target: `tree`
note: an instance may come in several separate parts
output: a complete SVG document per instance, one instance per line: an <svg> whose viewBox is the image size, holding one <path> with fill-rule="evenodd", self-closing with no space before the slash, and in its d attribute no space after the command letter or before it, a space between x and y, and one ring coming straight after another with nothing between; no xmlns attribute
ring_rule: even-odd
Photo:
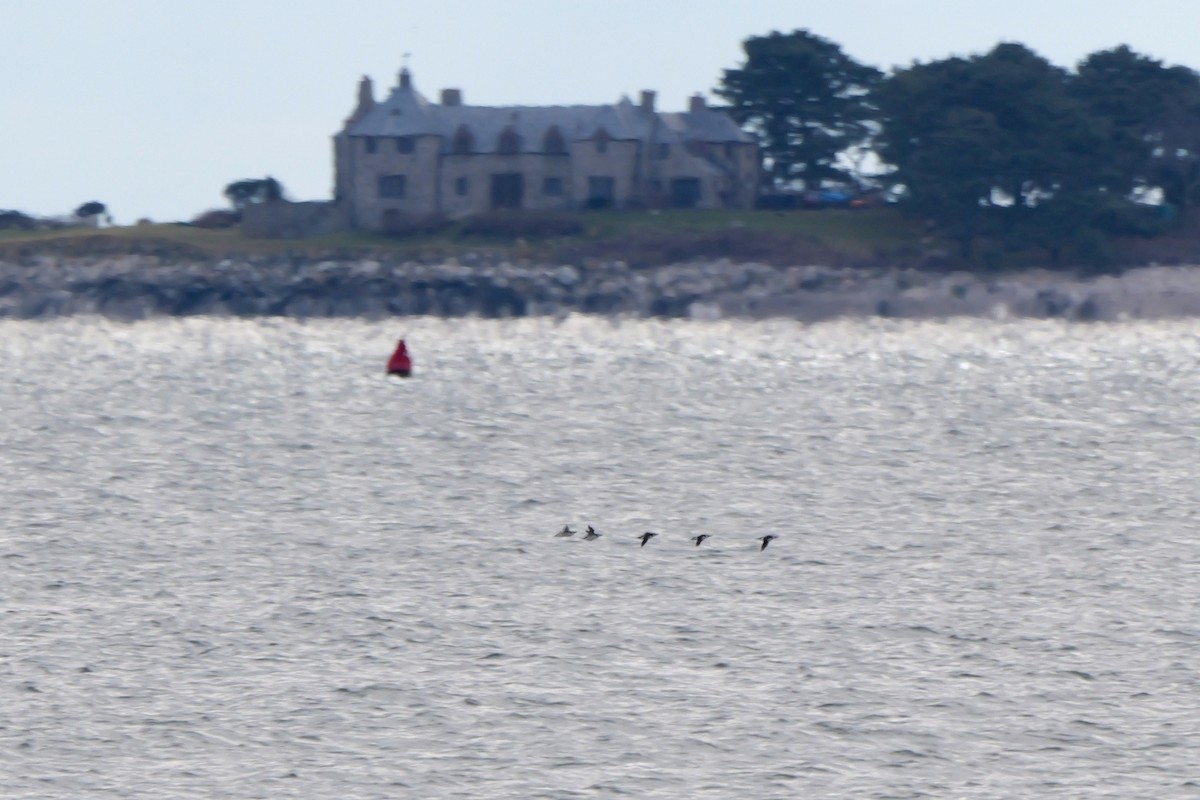
<svg viewBox="0 0 1200 800"><path fill-rule="evenodd" d="M1170 107L1162 119L1156 147L1149 163L1146 182L1162 190L1164 201L1180 208L1188 208L1200 205L1200 98L1192 97Z"/></svg>
<svg viewBox="0 0 1200 800"><path fill-rule="evenodd" d="M266 202L278 201L284 199L284 190L281 184L274 178L268 176L262 179L244 179L233 182L226 186L223 193L237 211L241 211L248 205Z"/></svg>
<svg viewBox="0 0 1200 800"><path fill-rule="evenodd" d="M729 103L728 113L758 136L772 179L778 186L801 180L806 187L816 188L826 181L845 181L853 177L837 164L839 154L867 141L873 132L874 111L868 101L870 89L883 77L875 68L857 63L832 42L801 29L788 34L773 32L765 37L752 37L742 42L747 61L739 69L725 70L717 94Z"/></svg>
<svg viewBox="0 0 1200 800"><path fill-rule="evenodd" d="M883 128L879 150L884 159L897 167L896 177L907 187L910 207L933 220L936 225L959 242L965 257L978 236L988 234L1017 247L1036 243L1047 247L1053 256L1090 224L1108 183L1111 138L1105 121L1067 93L1068 74L1022 45L1005 43L982 55L917 64L895 71L872 95L882 112Z"/></svg>
<svg viewBox="0 0 1200 800"><path fill-rule="evenodd" d="M1070 93L1095 113L1110 120L1114 169L1118 182L1111 188L1125 195L1160 188L1167 202L1180 207L1200 203L1200 74L1183 66L1166 67L1161 61L1141 55L1124 46L1093 53L1080 62L1069 86Z"/></svg>
<svg viewBox="0 0 1200 800"><path fill-rule="evenodd" d="M74 215L81 219L89 217L107 214L107 209L104 203L96 201L90 201L80 205L75 211Z"/></svg>

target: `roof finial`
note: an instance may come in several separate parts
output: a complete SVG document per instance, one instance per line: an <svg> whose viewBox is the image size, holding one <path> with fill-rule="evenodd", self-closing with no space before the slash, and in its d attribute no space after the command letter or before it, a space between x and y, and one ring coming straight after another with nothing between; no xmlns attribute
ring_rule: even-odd
<svg viewBox="0 0 1200 800"><path fill-rule="evenodd" d="M402 68L399 74L399 84L400 88L408 89L411 88L411 73L408 67L408 64L410 53L405 52L402 57Z"/></svg>

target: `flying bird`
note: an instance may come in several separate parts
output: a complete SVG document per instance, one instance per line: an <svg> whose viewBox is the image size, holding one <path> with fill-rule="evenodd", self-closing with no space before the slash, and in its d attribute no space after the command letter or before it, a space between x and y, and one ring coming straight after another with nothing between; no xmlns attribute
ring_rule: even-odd
<svg viewBox="0 0 1200 800"><path fill-rule="evenodd" d="M641 541L641 546L644 547L649 540L659 534L652 532L645 532L639 537Z"/></svg>
<svg viewBox="0 0 1200 800"><path fill-rule="evenodd" d="M562 529L562 530L555 534L556 537L570 537L574 535L576 531L570 529L568 525L565 524Z"/></svg>
<svg viewBox="0 0 1200 800"><path fill-rule="evenodd" d="M761 543L760 551L765 550L769 543L775 539L779 537L771 534L767 534L760 538Z"/></svg>
<svg viewBox="0 0 1200 800"><path fill-rule="evenodd" d="M700 534L692 538L691 541L695 542L695 546L700 546L707 538L711 538L709 534Z"/></svg>
<svg viewBox="0 0 1200 800"><path fill-rule="evenodd" d="M587 528L586 533L583 538L585 540L593 540L600 537L602 535L600 533L596 532L592 526L588 524Z"/></svg>

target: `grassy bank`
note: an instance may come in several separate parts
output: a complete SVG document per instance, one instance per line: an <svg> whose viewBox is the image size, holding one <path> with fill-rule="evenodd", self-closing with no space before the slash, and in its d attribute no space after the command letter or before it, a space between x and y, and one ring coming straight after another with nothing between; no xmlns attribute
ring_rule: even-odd
<svg viewBox="0 0 1200 800"><path fill-rule="evenodd" d="M459 222L407 236L348 233L301 239L251 239L234 229L214 230L174 224L45 231L0 231L0 258L19 259L41 254L82 255L146 254L168 259L193 258L207 260L226 257L397 258L431 261L467 257L472 254L559 263L583 263L589 259L622 260L639 267L702 259L726 258L779 265L882 266L987 270L1045 265L1044 252L1006 253L966 264L956 261L954 245L927 235L923 225L889 207L858 210L597 212L557 219L571 230L566 235L550 226L498 225L490 235L473 234L469 223ZM1113 242L1113 263L1126 266L1148 263L1200 263L1200 225L1181 225L1175 233L1155 239Z"/></svg>
<svg viewBox="0 0 1200 800"><path fill-rule="evenodd" d="M19 257L42 253L73 255L136 253L173 257L197 257L299 255L314 257L357 257L369 255L426 259L461 257L469 253L499 253L515 257L571 262L589 258L619 259L642 265L693 259L726 257L789 264L816 261L830 263L918 255L921 239L915 225L890 209L824 210L797 212L666 211L662 212L599 212L573 216L577 230L568 235L523 234L520 227L492 235L474 235L464 223L452 223L437 231L399 237L364 233L345 233L300 239L251 239L234 229L214 230L174 224L106 228L27 231L0 231L0 257Z"/></svg>

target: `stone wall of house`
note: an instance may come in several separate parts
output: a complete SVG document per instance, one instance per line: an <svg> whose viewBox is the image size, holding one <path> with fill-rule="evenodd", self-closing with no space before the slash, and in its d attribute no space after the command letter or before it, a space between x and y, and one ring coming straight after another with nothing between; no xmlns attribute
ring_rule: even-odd
<svg viewBox="0 0 1200 800"><path fill-rule="evenodd" d="M385 228L389 212L401 216L419 216L434 213L438 208L438 173L440 138L435 136L406 137L412 148L411 153L399 150L398 139L391 137L374 137L374 153L368 149L367 139L360 137L351 139L349 164L351 172L349 190L354 201L356 227L375 230ZM403 174L405 186L403 197L381 197L380 178Z"/></svg>
<svg viewBox="0 0 1200 800"><path fill-rule="evenodd" d="M648 194L650 185L639 172L642 146L638 141L608 141L602 153L594 140L572 142L569 155L472 153L440 155L437 151L441 141L432 136L418 138L412 154L397 153L393 139L378 138L375 153L367 153L361 140L346 140L339 151L340 167L350 178L342 182L354 205L352 225L367 229L383 228L386 209L394 209L406 215L442 214L455 218L492 210L492 176L517 173L523 176L522 208L536 210L570 210L585 207L591 196L591 177L612 178L615 208L654 204ZM379 177L400 173L406 176L405 198L391 199L379 197ZM705 193L703 207L717 207L721 205L714 190ZM679 164L667 171L677 175L689 157L677 146ZM558 180L560 194L547 193L545 180Z"/></svg>
<svg viewBox="0 0 1200 800"><path fill-rule="evenodd" d="M760 185L760 157L758 145L750 143L730 143L729 148L734 177L730 180L731 190L730 204L739 208L754 208L758 196Z"/></svg>
<svg viewBox="0 0 1200 800"><path fill-rule="evenodd" d="M518 173L523 176L521 208L536 210L571 210L587 207L592 196L590 178L612 178L614 208L671 206L673 180L688 179L698 181L701 190L695 204L697 208L752 207L756 195L758 178L757 148L751 144L699 143L689 146L673 143L663 149L637 141L588 139L568 143L569 155L526 153L507 155L493 153L443 154L440 136L411 137L412 152L401 152L394 137L377 137L371 153L363 137L335 137L336 198L348 208L345 221L349 227L368 230L385 230L389 220L440 214L456 218L491 210L493 175ZM391 175L404 175L404 197L380 197L380 178ZM697 158L694 148L709 148L712 157L727 164L727 170L713 169L706 160ZM546 192L547 178L557 180L561 194Z"/></svg>
<svg viewBox="0 0 1200 800"><path fill-rule="evenodd" d="M487 202L489 187L486 182L475 167L475 156L468 154L450 154L442 156L440 175L441 212L453 218L460 218L474 213Z"/></svg>
<svg viewBox="0 0 1200 800"><path fill-rule="evenodd" d="M348 136L338 135L333 138L334 176L334 202L345 202L351 197L353 171L351 165L351 150L353 146L353 140Z"/></svg>
<svg viewBox="0 0 1200 800"><path fill-rule="evenodd" d="M614 185L614 207L621 208L642 202L635 179L641 154L640 142L611 140L601 144L604 140L573 141L570 145L572 168L571 194L576 207L586 206L591 198L588 179L612 177Z"/></svg>
<svg viewBox="0 0 1200 800"><path fill-rule="evenodd" d="M523 177L521 208L539 210L566 210L574 207L571 191L571 160L565 156L551 156L535 153L508 155L483 153L442 156L440 186L441 210L450 217L459 217L492 210L492 179L494 175L520 173ZM544 191L544 181L546 177L558 178L564 188L561 195L547 195ZM460 181L464 181L465 194L459 194Z"/></svg>
<svg viewBox="0 0 1200 800"><path fill-rule="evenodd" d="M572 178L573 166L571 158L567 155L543 155L538 157L538 161L528 181L526 199L526 207L533 210L550 211L562 211L574 209L578 204L578 199L572 195ZM552 178L562 190L558 195L547 193L545 182Z"/></svg>

